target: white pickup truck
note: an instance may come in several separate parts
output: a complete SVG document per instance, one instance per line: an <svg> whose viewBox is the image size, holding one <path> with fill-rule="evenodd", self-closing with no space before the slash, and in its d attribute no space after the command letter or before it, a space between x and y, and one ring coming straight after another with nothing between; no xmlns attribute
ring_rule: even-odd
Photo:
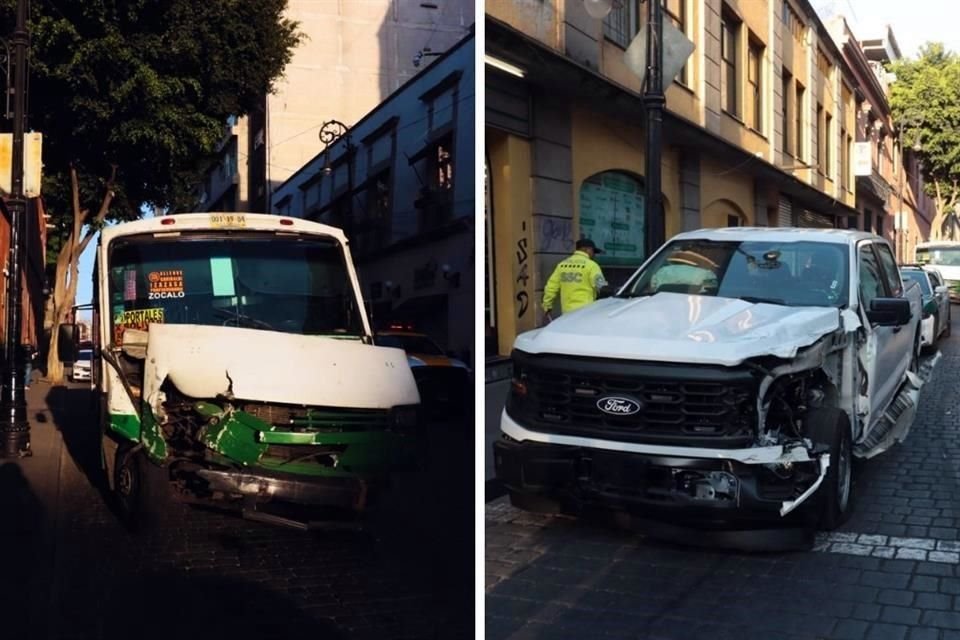
<svg viewBox="0 0 960 640"><path fill-rule="evenodd" d="M517 337L513 351L514 380L501 421L502 438L493 445L496 473L516 506L535 511L578 513L591 506L631 513L643 519L705 527L744 523L797 521L829 530L842 524L853 506L852 457L870 458L904 438L911 427L922 382L918 374L920 293L914 283L903 284L890 246L880 237L863 232L823 229L731 228L690 232L676 236L645 262L616 294Z"/></svg>

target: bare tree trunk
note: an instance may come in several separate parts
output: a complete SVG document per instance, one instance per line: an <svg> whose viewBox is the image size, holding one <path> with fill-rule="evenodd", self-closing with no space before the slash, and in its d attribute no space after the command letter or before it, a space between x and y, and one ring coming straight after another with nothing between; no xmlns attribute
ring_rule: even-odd
<svg viewBox="0 0 960 640"><path fill-rule="evenodd" d="M931 222L929 240L934 241L940 239L945 212L945 208L943 200L943 195L939 181L934 181L934 187L935 191L934 195L935 211L933 220Z"/></svg>
<svg viewBox="0 0 960 640"><path fill-rule="evenodd" d="M85 234L83 230L89 211L81 208L79 188L75 167L70 169L72 190L73 218L72 230L60 250L57 260L53 294L51 333L47 359L47 380L52 384L62 384L64 371L59 352L59 331L74 308L78 282L80 257L89 244L108 211L113 197L113 187L116 175L116 167L113 167L98 213L90 222Z"/></svg>

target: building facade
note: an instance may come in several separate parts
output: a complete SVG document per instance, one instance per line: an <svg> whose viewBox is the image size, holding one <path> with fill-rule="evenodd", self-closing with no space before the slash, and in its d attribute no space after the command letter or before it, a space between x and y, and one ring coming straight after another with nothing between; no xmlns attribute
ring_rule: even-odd
<svg viewBox="0 0 960 640"><path fill-rule="evenodd" d="M646 27L646 3L623 0L602 21L589 17L582 0L487 0L486 44L486 315L488 359L508 355L515 336L542 323L542 289L556 263L571 252L576 238L589 237L606 250L599 260L611 284L621 284L645 258L644 172L646 147L641 81L627 61L627 48ZM690 40L694 49L675 78L665 78L666 105L660 154L665 237L692 228L738 225L846 227L862 221L852 158L858 136L858 98L847 60L824 23L806 0L663 0L664 22Z"/></svg>
<svg viewBox="0 0 960 640"><path fill-rule="evenodd" d="M343 228L350 242L366 298L373 311L375 325L410 324L434 338L443 347L473 361L474 332L475 208L475 106L474 37L471 32L363 117L325 150L313 157L275 191L273 209L278 214L312 219Z"/></svg>
<svg viewBox="0 0 960 640"><path fill-rule="evenodd" d="M451 0L429 3L412 0L368 0L344 2L318 2L314 0L290 0L285 16L299 23L299 30L306 36L296 50L273 94L265 95L260 106L246 117L228 121L218 163L209 170L202 185L197 185L198 210L270 212L273 191L324 148L317 135L322 122L336 119L350 126L465 36L474 21L474 0Z"/></svg>
<svg viewBox="0 0 960 640"><path fill-rule="evenodd" d="M870 231L887 238L895 248L899 262L913 261L915 244L928 236L933 215L932 202L923 190L924 184L913 150L904 150L900 143L900 130L893 118L889 103L890 83L896 79L885 70L885 65L902 57L891 28L882 38L861 41L856 38L845 18L838 16L830 21L829 28L842 52L847 70L843 88L854 93L856 119L854 155L856 159L855 176L857 217L851 217L847 226Z"/></svg>
<svg viewBox="0 0 960 640"><path fill-rule="evenodd" d="M21 327L20 344L29 344L37 349L45 345L42 341L44 334L44 314L46 278L46 262L47 218L42 197L29 197L27 201L24 242L22 255L23 269L21 276L22 287L21 310ZM5 202L0 199L0 255L10 256L10 215ZM7 334L7 322L6 278L3 279L4 284L0 294L0 340L5 342Z"/></svg>

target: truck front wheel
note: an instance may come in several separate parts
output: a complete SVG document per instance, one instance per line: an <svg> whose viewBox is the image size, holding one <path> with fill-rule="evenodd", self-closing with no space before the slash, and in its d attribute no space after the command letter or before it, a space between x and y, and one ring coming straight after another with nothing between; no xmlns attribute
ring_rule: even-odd
<svg viewBox="0 0 960 640"><path fill-rule="evenodd" d="M822 529L833 530L843 524L852 512L854 497L852 471L852 448L850 431L846 415L837 408L820 408L808 412L805 421L805 432L812 441L829 447L830 463L826 476L818 492L820 496L819 523Z"/></svg>
<svg viewBox="0 0 960 640"><path fill-rule="evenodd" d="M126 525L135 532L148 532L164 522L173 505L171 490L167 469L153 464L141 450L135 448L134 444L128 442L120 446L117 450L114 468L114 492L121 517Z"/></svg>

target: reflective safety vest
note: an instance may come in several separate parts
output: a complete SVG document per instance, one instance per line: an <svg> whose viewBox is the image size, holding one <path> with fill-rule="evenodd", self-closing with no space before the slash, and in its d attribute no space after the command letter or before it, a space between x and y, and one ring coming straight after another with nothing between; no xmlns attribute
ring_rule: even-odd
<svg viewBox="0 0 960 640"><path fill-rule="evenodd" d="M559 263L546 284L543 301L543 307L546 312L550 311L557 296L559 293L562 313L568 313L596 301L598 290L607 285L600 266L583 251L576 251L573 255Z"/></svg>

